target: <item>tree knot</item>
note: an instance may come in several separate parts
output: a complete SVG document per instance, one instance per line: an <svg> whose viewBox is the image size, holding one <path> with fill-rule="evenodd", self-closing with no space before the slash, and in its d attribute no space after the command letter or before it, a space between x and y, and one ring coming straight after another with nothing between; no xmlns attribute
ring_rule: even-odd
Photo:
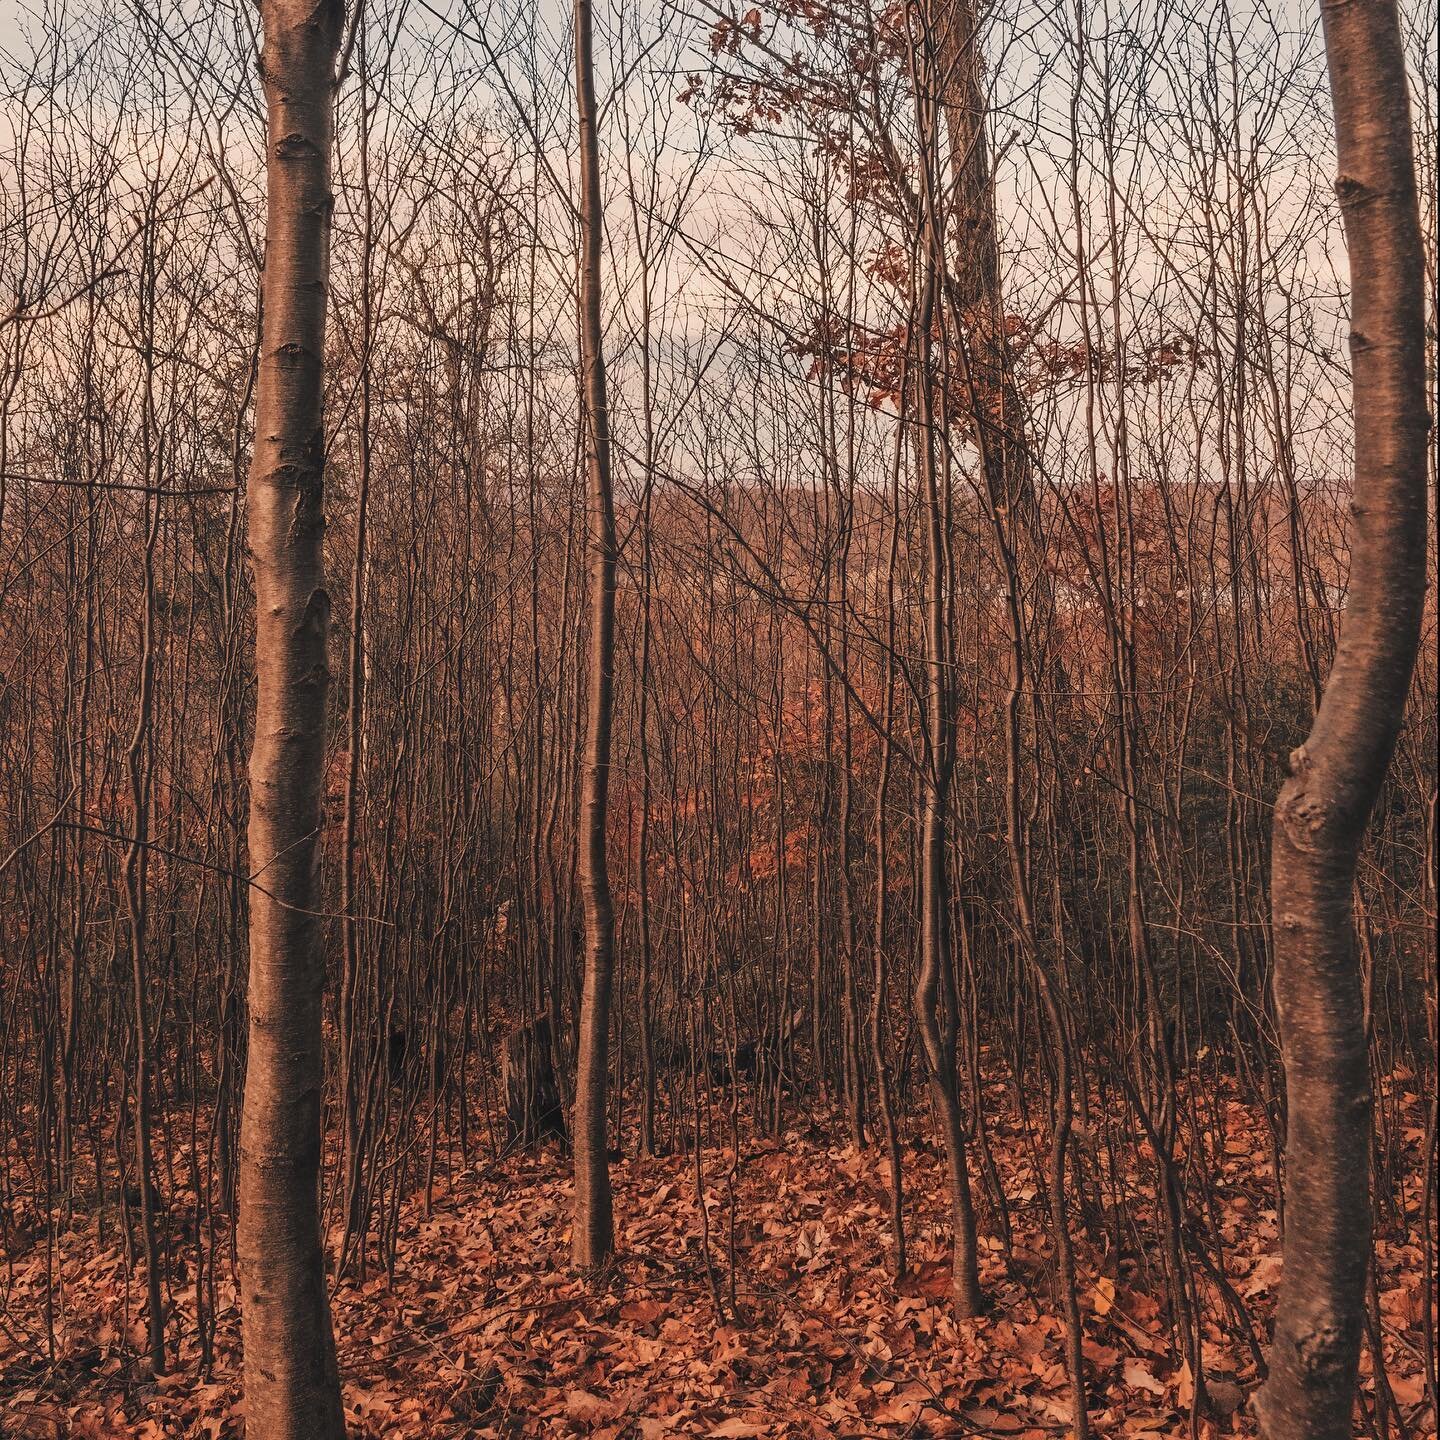
<svg viewBox="0 0 1440 1440"><path fill-rule="evenodd" d="M1342 173L1335 179L1334 188L1339 203L1342 209L1352 209L1369 202L1375 197L1375 192L1361 180L1354 176Z"/></svg>
<svg viewBox="0 0 1440 1440"><path fill-rule="evenodd" d="M307 137L298 133L291 133L282 137L275 143L274 152L277 159L284 160L319 158L320 154L318 147Z"/></svg>
<svg viewBox="0 0 1440 1440"><path fill-rule="evenodd" d="M287 370L299 369L310 352L303 344L297 341L288 341L275 346L273 353L276 364L281 368Z"/></svg>
<svg viewBox="0 0 1440 1440"><path fill-rule="evenodd" d="M1300 1365L1306 1375L1315 1379L1333 1376L1345 1370L1350 1349L1347 1330L1334 1322L1317 1323L1295 1336L1295 1352Z"/></svg>

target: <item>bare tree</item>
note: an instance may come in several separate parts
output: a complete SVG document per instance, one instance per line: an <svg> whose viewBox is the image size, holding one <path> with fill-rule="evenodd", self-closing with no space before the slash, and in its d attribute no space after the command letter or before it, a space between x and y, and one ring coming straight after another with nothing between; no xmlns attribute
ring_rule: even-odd
<svg viewBox="0 0 1440 1440"><path fill-rule="evenodd" d="M576 1265L587 1268L602 1264L613 1248L613 1225L606 1136L606 1103L611 990L614 955L614 919L607 856L607 815L613 710L616 567L616 533L610 469L610 440L601 318L601 244L603 227L590 0L574 0L575 71L580 153L580 348L584 396L587 485L589 587L589 685L582 781L578 876L584 905L585 943L573 1125L576 1194L572 1249Z"/></svg>
<svg viewBox="0 0 1440 1440"><path fill-rule="evenodd" d="M1365 1178L1372 1133L1368 1036L1352 905L1362 839L1398 737L1418 645L1426 557L1426 397L1424 267L1404 50L1395 0L1328 0L1322 7L1337 138L1337 193L1350 252L1355 458L1350 596L1333 662L1309 736L1294 753L1274 813L1271 891L1274 940L1273 982L1287 1086L1285 1270L1267 1381L1257 1405L1268 1440L1337 1440L1350 1435L1371 1252L1371 1199Z"/></svg>
<svg viewBox="0 0 1440 1440"><path fill-rule="evenodd" d="M265 0L261 65L267 108L267 234L262 286L263 322L248 500L249 540L256 594L257 713L250 771L249 863L256 882L251 888L248 1062L241 1129L238 1237L249 1432L256 1440L325 1440L345 1433L317 1207L321 1146L323 956L318 943L316 868L323 811L330 604L323 572L324 482L323 373L330 242L332 110L343 15L340 1Z"/></svg>

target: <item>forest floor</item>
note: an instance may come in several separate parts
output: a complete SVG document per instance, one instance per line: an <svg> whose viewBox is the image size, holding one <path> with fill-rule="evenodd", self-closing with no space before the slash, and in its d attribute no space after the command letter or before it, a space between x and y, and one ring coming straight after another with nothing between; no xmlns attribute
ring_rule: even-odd
<svg viewBox="0 0 1440 1440"><path fill-rule="evenodd" d="M1043 1187L1037 1185L1036 1150L1004 1085L986 1095L997 1168L1013 1207L1014 1255L1007 1265L976 1180L982 1227L982 1277L994 1304L985 1318L956 1324L947 1311L949 1266L942 1163L922 1138L905 1147L911 1274L897 1286L891 1275L888 1186L883 1146L859 1152L804 1122L774 1140L743 1133L738 1166L723 1146L700 1152L706 1223L701 1222L695 1154L621 1160L613 1165L619 1258L605 1278L584 1280L568 1268L570 1189L567 1158L556 1146L461 1170L403 1207L393 1276L339 1284L332 1300L347 1414L356 1437L590 1436L606 1440L671 1436L767 1437L1065 1436L1069 1428L1062 1327L1051 1298ZM190 1286L177 1286L169 1333L182 1337L174 1373L155 1380L143 1365L142 1288L117 1248L98 1248L93 1226L59 1236L52 1263L64 1279L55 1362L44 1360L44 1243L0 1269L0 1436L18 1437L242 1437L235 1285L220 1265L214 1367L200 1374ZM1153 1165L1132 1151L1129 1176L1111 1168L1109 1148L1088 1140L1120 1203L1091 1235L1075 1220L1092 1425L1098 1436L1187 1436L1193 1384L1163 1318L1163 1254L1143 1197L1153 1195ZM1382 1223L1377 1240L1377 1292L1391 1402L1381 1434L1415 1440L1436 1430L1424 1387L1421 1229L1423 1116L1405 1074L1392 1079L1403 1168L1395 1202L1406 1226ZM1207 1170L1230 1283L1264 1336L1280 1266L1266 1150L1257 1113L1214 1092L1207 1101L1221 1122ZM1203 1361L1213 1397L1198 1436L1254 1435L1246 1399L1257 1380L1253 1361L1206 1280ZM1364 1355L1366 1412L1374 1412L1373 1361ZM1105 1233L1132 1236L1122 1256Z"/></svg>

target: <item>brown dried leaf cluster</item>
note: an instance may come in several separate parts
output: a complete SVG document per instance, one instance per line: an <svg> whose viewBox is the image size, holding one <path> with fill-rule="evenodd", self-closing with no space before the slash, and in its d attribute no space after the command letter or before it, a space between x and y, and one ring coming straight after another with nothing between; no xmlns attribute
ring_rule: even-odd
<svg viewBox="0 0 1440 1440"><path fill-rule="evenodd" d="M567 1161L555 1148L465 1170L406 1205L393 1275L337 1285L334 1306L348 1422L355 1436L426 1440L537 1435L653 1440L657 1437L1005 1436L1041 1440L1065 1434L1068 1399L1034 1148L1005 1084L992 1082L986 1100L998 1170L1014 1209L1015 1251L1008 1265L994 1236L986 1234L981 1276L996 1303L985 1319L957 1324L948 1313L949 1267L942 1162L920 1142L907 1148L913 1267L897 1286L889 1272L888 1195L881 1153L839 1146L818 1126L747 1140L732 1174L729 1151L706 1147L699 1166L707 1223L700 1222L695 1154L621 1160L614 1167L620 1260L603 1278L586 1280L569 1269L570 1182ZM213 1372L201 1376L193 1324L181 1317L182 1353L174 1373L156 1382L144 1372L143 1287L116 1246L97 1250L94 1230L79 1218L48 1259L43 1239L11 1260L0 1344L0 1431L8 1437L195 1437L234 1440L243 1435L235 1287L222 1280ZM1074 1199L1077 1216L1090 1206L1093 1234L1076 1223L1093 1421L1097 1434L1131 1437L1187 1435L1194 1381L1167 1328L1147 1157L1132 1151L1111 1202L1097 1162ZM1259 1115L1227 1097L1211 1155L1189 1157L1190 1182L1208 1181L1230 1281L1264 1331L1280 1270L1272 1184ZM1378 1299L1389 1387L1416 1437L1435 1433L1425 1394L1421 1251L1388 1238L1383 1221L1377 1244ZM1210 1398L1198 1430L1205 1438L1256 1433L1245 1401L1258 1376L1207 1287L1204 1356ZM1393 1079L1409 1170L1396 1191L1413 1224L1422 1201L1419 1098ZM49 1263L57 1279L59 1355L36 1354ZM1116 1255L1105 1236L1118 1228L1132 1236L1129 1255ZM1082 1138L1087 1160L1100 1160L1100 1136ZM181 1284L170 1300L183 1313L194 1303ZM1365 1392L1373 1394L1373 1362L1365 1356Z"/></svg>

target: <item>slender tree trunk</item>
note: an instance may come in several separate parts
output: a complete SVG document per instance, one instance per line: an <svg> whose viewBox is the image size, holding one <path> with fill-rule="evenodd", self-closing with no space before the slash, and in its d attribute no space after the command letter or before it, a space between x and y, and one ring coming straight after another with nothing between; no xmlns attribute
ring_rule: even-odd
<svg viewBox="0 0 1440 1440"><path fill-rule="evenodd" d="M936 386L932 336L944 272L944 230L934 158L938 153L936 107L930 95L928 58L911 53L917 123L927 155L924 195L917 237L919 292L911 326L914 346L915 440L927 584L922 626L925 676L919 872L921 905L919 961L911 1000L947 1161L952 1219L952 1306L958 1319L977 1316L985 1304L979 1282L977 1237L958 1088L956 991L950 944L949 832L954 761L954 690L952 661L953 575L948 535L950 515L949 468L937 464L936 448L944 443L943 387Z"/></svg>
<svg viewBox="0 0 1440 1440"><path fill-rule="evenodd" d="M1267 1382L1257 1404L1267 1440L1339 1440L1350 1435L1371 1248L1371 1206L1365 1178L1371 1133L1371 1093L1352 909L1354 875L1363 834L1397 739L1418 643L1426 548L1426 433L1423 265L1404 51L1395 0L1328 0L1322 8L1337 135L1338 197L1350 252L1352 295L1351 345L1356 433L1350 594L1335 658L1309 738L1294 754L1275 809L1272 859L1273 981L1287 1083L1285 1268Z"/></svg>
<svg viewBox="0 0 1440 1440"><path fill-rule="evenodd" d="M156 558L161 529L159 501L147 495L144 500L143 601L136 720L126 752L126 770L132 814L132 837L123 862L125 901L131 948L131 971L135 1040L135 1147L143 1250L145 1255L149 1357L154 1374L162 1374L166 1367L162 1273L155 1202L157 1195L152 1139L155 1077L155 1046L150 1009L149 940L149 853L155 750L153 717L156 661ZM153 302L142 323L145 379L142 408L141 447L147 481L159 478L154 391L155 351L152 334L156 260L152 228L154 208L146 216L146 240L142 263L142 296ZM157 202L152 191L150 207Z"/></svg>
<svg viewBox="0 0 1440 1440"><path fill-rule="evenodd" d="M153 1374L163 1374L166 1367L161 1263L155 1211L156 1189L152 1134L153 1125L155 1052L149 1001L150 978L147 972L149 918L147 864L152 776L152 720L155 662L155 553L159 531L158 503L147 496L143 567L145 590L136 724L126 754L130 798L133 814L133 835L124 859L125 898L131 950L131 975L136 1049L134 1071L136 1169L146 1274L148 1347Z"/></svg>
<svg viewBox="0 0 1440 1440"><path fill-rule="evenodd" d="M252 1440L329 1440L344 1433L318 1208L323 1060L321 1013L324 967L318 942L316 865L322 820L329 600L323 577L323 370L331 208L330 175L333 90L344 8L335 0L264 0L262 70L267 106L267 244L262 288L263 326L248 504L250 546L256 591L258 699L251 776L249 847L251 917L249 1055L242 1116L237 1250L241 1280L248 1434Z"/></svg>
<svg viewBox="0 0 1440 1440"><path fill-rule="evenodd" d="M889 1165L891 1226L894 1249L893 1272L896 1281L906 1278L907 1250L904 1219L903 1162L884 1035L889 969L888 933L887 929L889 870L887 810L892 762L897 660L897 564L900 526L899 479L903 434L898 438L891 497L893 518L887 562L885 672L881 749L875 795L875 886L872 995L869 1022L869 1039L876 1076L877 1104Z"/></svg>
<svg viewBox="0 0 1440 1440"><path fill-rule="evenodd" d="M371 101L367 85L366 46L363 25L358 40L360 95L358 143L363 222L360 297L361 324L355 548L352 570L347 675L348 685L346 766L341 846L342 967L337 1021L342 1128L341 1178L344 1232L340 1265L343 1270L348 1249L357 1239L363 1249L365 1227L360 1209L362 1169L359 1145L359 1081L365 1068L357 1061L355 1023L361 952L357 902L357 857L365 711L365 592L367 583L369 502L372 450L371 437L373 316L372 266L375 234L374 200L369 173L369 117Z"/></svg>
<svg viewBox="0 0 1440 1440"><path fill-rule="evenodd" d="M641 774L641 808L637 856L639 972L639 1023L641 1058L641 1094L640 1149L646 1157L655 1154L656 1083L653 1026L653 950L649 877L652 786L648 726L652 630L651 601L651 494L648 483L642 513L642 548L641 653L638 681L640 689L637 726ZM649 416L647 375L647 464L652 442Z"/></svg>
<svg viewBox="0 0 1440 1440"><path fill-rule="evenodd" d="M580 273L581 360L584 385L588 485L590 642L588 712L582 783L579 847L579 876L584 908L585 948L573 1131L576 1194L572 1250L575 1265L588 1269L604 1262L613 1248L612 1205L606 1146L606 1101L611 983L614 954L614 919L607 858L607 812L613 701L616 564L616 539L610 476L609 431L601 320L601 202L590 0L574 0L575 63L580 159L581 268Z"/></svg>
<svg viewBox="0 0 1440 1440"><path fill-rule="evenodd" d="M923 790L921 881L921 951L914 992L914 1011L947 1160L953 1229L952 1302L957 1317L968 1319L984 1308L978 1273L977 1239L956 1068L956 1016L949 930L950 893L947 858L953 754L949 627L949 559L943 537L944 507L935 471L934 436L930 433L929 366L918 366L922 422L916 441L921 447L929 591L925 609L926 719L928 733ZM928 333L928 305L922 313L922 335Z"/></svg>

